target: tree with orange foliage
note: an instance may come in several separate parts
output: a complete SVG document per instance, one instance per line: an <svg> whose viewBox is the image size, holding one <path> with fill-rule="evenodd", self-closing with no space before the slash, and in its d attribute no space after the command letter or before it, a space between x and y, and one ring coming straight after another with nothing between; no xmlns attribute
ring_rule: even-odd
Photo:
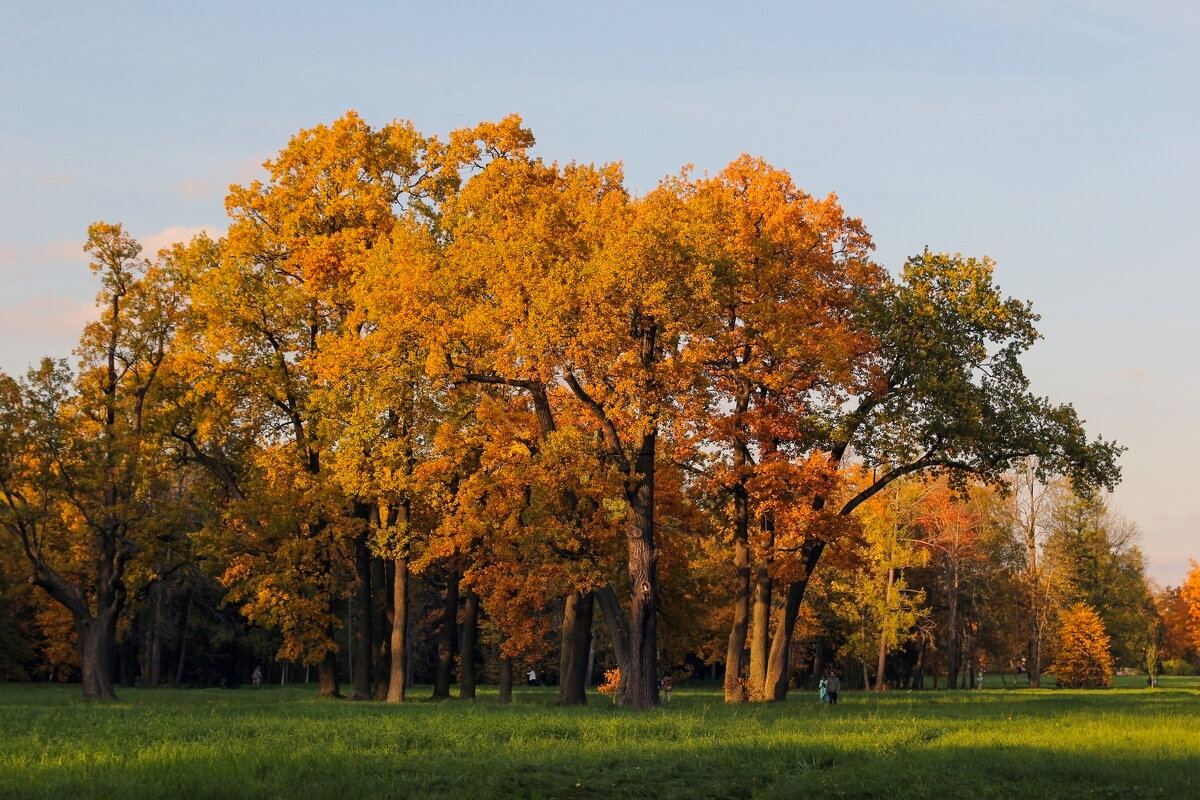
<svg viewBox="0 0 1200 800"><path fill-rule="evenodd" d="M1192 568L1189 572L1184 582L1179 589L1179 595L1186 605L1191 623L1187 626L1188 642L1194 651L1200 651L1200 564L1193 560L1190 563Z"/></svg>
<svg viewBox="0 0 1200 800"><path fill-rule="evenodd" d="M769 628L774 581L805 572L803 558L796 564L794 533L812 521L789 525L804 497L829 484L832 474L824 454L812 447L814 409L841 401L857 364L869 351L871 339L850 324L858 298L880 282L883 273L867 258L871 245L860 221L846 216L834 196L817 200L795 187L789 174L744 154L715 176L694 181L688 188L689 232L713 279L711 317L691 336L689 357L703 365L707 387L676 436L693 448L692 469L702 469L727 500L735 582L733 617L726 654L725 696L728 703L745 699L741 678L748 635L750 646L748 686L755 697L765 697L771 636Z"/></svg>
<svg viewBox="0 0 1200 800"><path fill-rule="evenodd" d="M141 246L118 225L96 223L89 227L86 249L102 285L97 298L101 318L85 327L78 350L79 370L73 376L64 364L46 359L21 382L0 374L0 523L15 538L29 565L30 580L70 613L73 620L85 700L115 700L112 667L117 622L127 602L127 580L131 564L157 533L169 476L160 437L165 410L163 385L169 382L168 354L183 306L179 295L183 287L169 258L153 264L140 258Z"/></svg>
<svg viewBox="0 0 1200 800"><path fill-rule="evenodd" d="M226 572L226 581L253 618L283 626L287 656L318 664L322 695L339 695L334 634L340 622L333 601L347 591L340 574L347 568L354 577L356 631L353 683L355 698L371 697L370 568L368 541L371 499L345 491L331 465L339 443L316 396L329 383L322 371L326 344L343 334L353 309L351 288L378 246L389 238L401 210L418 207L441 191L446 147L418 133L409 122L393 122L376 131L351 112L333 123L297 133L278 157L265 163L270 180L232 188L226 203L232 222L217 258L196 280L196 310L194 419L177 432L190 458L211 469L236 499L227 518L248 545Z"/></svg>
<svg viewBox="0 0 1200 800"><path fill-rule="evenodd" d="M1113 672L1113 658L1110 652L1110 640L1100 616L1086 603L1076 603L1063 613L1059 641L1054 663L1047 669L1055 676L1057 685L1067 688L1102 688L1110 686Z"/></svg>

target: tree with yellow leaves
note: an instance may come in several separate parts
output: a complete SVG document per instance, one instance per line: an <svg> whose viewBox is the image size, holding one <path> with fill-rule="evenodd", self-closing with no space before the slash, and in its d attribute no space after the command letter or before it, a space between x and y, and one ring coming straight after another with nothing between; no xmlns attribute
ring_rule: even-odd
<svg viewBox="0 0 1200 800"><path fill-rule="evenodd" d="M1055 676L1057 685L1067 688L1103 688L1111 685L1113 669L1113 658L1110 651L1110 639L1104 628L1104 623L1094 609L1082 602L1069 607L1062 615L1057 653L1054 662L1047 670Z"/></svg>

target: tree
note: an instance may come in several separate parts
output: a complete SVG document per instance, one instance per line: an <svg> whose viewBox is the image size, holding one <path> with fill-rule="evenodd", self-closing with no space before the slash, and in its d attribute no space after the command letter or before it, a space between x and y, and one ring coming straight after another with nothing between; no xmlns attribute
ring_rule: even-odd
<svg viewBox="0 0 1200 800"><path fill-rule="evenodd" d="M0 375L0 496L3 500L3 525L18 541L31 569L31 581L69 611L74 621L85 699L116 700L112 672L116 627L127 600L126 578L130 563L154 535L167 469L159 443L162 408L160 397L168 351L182 306L179 284L168 260L155 265L139 258L141 247L117 225L96 223L89 227L86 250L92 257L91 269L100 278L100 319L86 326L79 348L80 370L73 377L64 364L45 360L20 383Z"/></svg>
<svg viewBox="0 0 1200 800"><path fill-rule="evenodd" d="M1031 393L1019 357L1036 340L1035 317L1028 304L1003 297L993 282L991 261L927 252L909 259L899 282L887 283L858 306L859 321L877 341L867 364L855 374L850 399L822 409L818 418L824 429L821 446L832 464L841 465L852 460L875 470L875 480L845 498L821 491L811 496L811 508L839 517L849 516L862 503L900 477L923 472L998 482L1015 463L1036 454L1038 475L1070 474L1079 486L1112 486L1120 476L1115 462L1122 448L1101 439L1089 441L1071 405L1052 405ZM779 629L773 643L767 683L775 700L787 695L786 667L792 629L810 576L829 540L826 530L815 528L798 549L807 569L789 585Z"/></svg>
<svg viewBox="0 0 1200 800"><path fill-rule="evenodd" d="M388 240L401 210L418 210L439 192L444 146L419 134L409 122L393 122L375 131L351 111L338 121L298 133L276 159L266 162L270 182L232 188L225 204L233 220L217 259L197 280L198 336L196 422L178 434L193 459L215 471L239 501L229 522L260 539L227 573L226 580L256 618L284 626L286 654L319 665L322 695L338 695L335 632L340 623L333 603L345 593L343 569L353 575L356 623L354 697L371 697L371 583L367 541L371 499L347 494L331 467L339 443L325 422L326 410L314 398L325 385L323 347L343 333L351 312L352 286L377 247ZM287 560L255 558L256 553L286 552ZM235 437L233 454L219 440ZM240 476L227 466L237 461L244 471ZM204 402L205 397L221 398L213 407Z"/></svg>
<svg viewBox="0 0 1200 800"><path fill-rule="evenodd" d="M1055 660L1049 671L1054 675L1059 686L1067 688L1102 688L1111 685L1113 658L1110 652L1110 640L1100 616L1086 603L1079 602L1071 606L1062 616L1060 640Z"/></svg>
<svg viewBox="0 0 1200 800"><path fill-rule="evenodd" d="M1064 602L1085 602L1100 615L1113 644L1113 654L1118 663L1133 667L1142 665L1144 651L1150 641L1155 609L1145 574L1145 559L1136 543L1139 535L1135 525L1108 509L1102 498L1068 494L1063 497L1054 512L1045 555L1062 581Z"/></svg>
<svg viewBox="0 0 1200 800"><path fill-rule="evenodd" d="M1188 636L1188 643L1194 651L1200 651L1200 566L1194 560L1190 562L1192 567L1179 591L1179 595L1186 606L1191 623L1187 626Z"/></svg>

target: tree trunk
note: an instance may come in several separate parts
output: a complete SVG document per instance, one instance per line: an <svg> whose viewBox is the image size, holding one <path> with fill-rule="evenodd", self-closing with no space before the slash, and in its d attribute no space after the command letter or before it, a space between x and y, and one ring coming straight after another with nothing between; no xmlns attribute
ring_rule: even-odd
<svg viewBox="0 0 1200 800"><path fill-rule="evenodd" d="M734 561L735 589L733 622L727 644L725 677L723 683L725 703L743 703L747 699L745 687L741 682L749 627L750 601L750 553L744 509L747 504L743 492L741 496L735 495L734 547Z"/></svg>
<svg viewBox="0 0 1200 800"><path fill-rule="evenodd" d="M173 687L177 689L181 687L186 664L187 646L187 633L190 614L193 601L192 595L189 591L181 616L179 631L179 637L180 646L178 660L174 674Z"/></svg>
<svg viewBox="0 0 1200 800"><path fill-rule="evenodd" d="M623 674L629 669L629 637L624 614L615 591L610 584L606 584L595 590L595 596L599 603L613 646L618 665Z"/></svg>
<svg viewBox="0 0 1200 800"><path fill-rule="evenodd" d="M825 545L824 541L816 539L808 539L804 545L805 572L803 577L789 586L783 611L772 643L765 686L768 699L779 701L786 699L788 684L788 671L790 660L790 652L796 619L809 581Z"/></svg>
<svg viewBox="0 0 1200 800"><path fill-rule="evenodd" d="M884 687L884 678L888 643L887 638L889 630L889 615L894 583L895 569L889 566L885 595L884 616L880 630L880 641L876 668L875 691L882 691Z"/></svg>
<svg viewBox="0 0 1200 800"><path fill-rule="evenodd" d="M638 709L654 708L658 703L657 670L657 554L653 527L655 431L644 435L636 467L638 477L629 479L630 483L626 490L627 520L628 572L631 585L629 645L629 671L622 670L622 690L619 696L622 707Z"/></svg>
<svg viewBox="0 0 1200 800"><path fill-rule="evenodd" d="M464 617L461 631L459 684L460 688L460 699L474 699L476 695L477 672L476 667L476 654L479 599L476 593L467 588L464 598Z"/></svg>
<svg viewBox="0 0 1200 800"><path fill-rule="evenodd" d="M957 689L960 669L960 644L958 610L958 597L957 576L951 567L947 582L947 651L946 655L947 675L947 688L952 689Z"/></svg>
<svg viewBox="0 0 1200 800"><path fill-rule="evenodd" d="M560 654L560 678L558 703L568 705L583 705L587 703L586 691L594 609L594 595L590 592L576 591L567 596L564 608L562 639Z"/></svg>
<svg viewBox="0 0 1200 800"><path fill-rule="evenodd" d="M512 663L510 658L502 657L499 662L499 704L510 704L512 697Z"/></svg>
<svg viewBox="0 0 1200 800"><path fill-rule="evenodd" d="M118 699L113 687L113 660L115 645L116 613L108 612L96 617L76 617L77 646L82 676L84 700L114 701Z"/></svg>
<svg viewBox="0 0 1200 800"><path fill-rule="evenodd" d="M370 700L372 695L371 668L374 658L372 643L372 590L371 559L366 531L354 539L355 559L355 574L352 600L354 624L354 634L352 644L354 651L351 700ZM367 515L359 509L354 516L361 518Z"/></svg>
<svg viewBox="0 0 1200 800"><path fill-rule="evenodd" d="M372 585L374 589L372 601L373 631L379 631L378 635L373 637L373 647L372 672L374 680L373 700L385 701L389 690L392 618L394 606L393 594L394 590L394 562L373 556L371 565Z"/></svg>
<svg viewBox="0 0 1200 800"><path fill-rule="evenodd" d="M456 642L459 584L459 575L456 567L450 567L447 572L447 582L441 629L438 636L437 659L433 697L441 699L449 698L454 661L454 653Z"/></svg>
<svg viewBox="0 0 1200 800"><path fill-rule="evenodd" d="M319 691L319 697L342 698L337 673L337 662L335 653L328 651L318 665Z"/></svg>
<svg viewBox="0 0 1200 800"><path fill-rule="evenodd" d="M145 625L143 661L143 674L145 686L149 688L158 688L161 680L162 609L163 584L157 582L151 585L147 593L147 613L148 619Z"/></svg>
<svg viewBox="0 0 1200 800"><path fill-rule="evenodd" d="M391 658L387 702L398 703L405 701L407 678L407 628L408 606L408 558L397 558L394 567L392 627L391 632Z"/></svg>
<svg viewBox="0 0 1200 800"><path fill-rule="evenodd" d="M751 699L757 701L765 700L771 695L767 690L767 678L770 643L770 624L773 584L769 571L769 557L764 557L757 570L754 590L753 613L753 622L751 632L751 651L749 685Z"/></svg>

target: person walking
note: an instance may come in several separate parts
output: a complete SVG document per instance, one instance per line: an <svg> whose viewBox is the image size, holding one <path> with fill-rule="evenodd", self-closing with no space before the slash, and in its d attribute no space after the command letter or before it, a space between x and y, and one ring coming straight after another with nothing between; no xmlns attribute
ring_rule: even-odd
<svg viewBox="0 0 1200 800"><path fill-rule="evenodd" d="M820 702L828 704L829 700L827 688L828 679L827 676L822 676L818 685L819 692L818 693Z"/></svg>
<svg viewBox="0 0 1200 800"><path fill-rule="evenodd" d="M840 680L835 670L831 670L828 677L825 682L825 688L828 701L830 705L837 705L838 695L840 691Z"/></svg>

